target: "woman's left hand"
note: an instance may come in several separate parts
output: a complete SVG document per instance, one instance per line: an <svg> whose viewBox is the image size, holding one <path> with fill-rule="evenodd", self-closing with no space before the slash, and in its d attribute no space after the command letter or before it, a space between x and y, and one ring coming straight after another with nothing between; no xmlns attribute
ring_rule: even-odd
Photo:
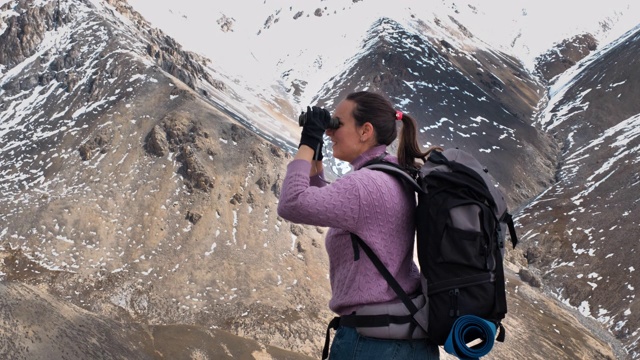
<svg viewBox="0 0 640 360"><path fill-rule="evenodd" d="M306 145L314 150L314 160L322 160L323 156L322 155L323 135L331 117L328 110L315 106L311 107L307 106L307 111L304 115L305 117L305 122L303 126L299 148L302 145Z"/></svg>

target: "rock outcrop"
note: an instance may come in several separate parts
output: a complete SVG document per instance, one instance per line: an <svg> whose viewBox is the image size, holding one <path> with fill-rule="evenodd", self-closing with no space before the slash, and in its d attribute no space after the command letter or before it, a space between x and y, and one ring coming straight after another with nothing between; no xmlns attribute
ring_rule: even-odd
<svg viewBox="0 0 640 360"><path fill-rule="evenodd" d="M590 34L581 34L565 40L556 45L551 49L536 58L535 70L541 77L547 81L551 81L557 76L573 66L579 61L597 49L598 43L596 39Z"/></svg>

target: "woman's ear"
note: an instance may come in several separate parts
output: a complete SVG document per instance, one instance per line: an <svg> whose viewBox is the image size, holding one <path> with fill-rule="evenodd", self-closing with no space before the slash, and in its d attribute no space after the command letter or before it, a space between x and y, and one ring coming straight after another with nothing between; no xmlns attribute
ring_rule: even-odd
<svg viewBox="0 0 640 360"><path fill-rule="evenodd" d="M360 129L361 133L361 139L363 142L367 142L372 138L376 139L375 138L375 132L373 126L370 122L366 122L366 123L362 125Z"/></svg>

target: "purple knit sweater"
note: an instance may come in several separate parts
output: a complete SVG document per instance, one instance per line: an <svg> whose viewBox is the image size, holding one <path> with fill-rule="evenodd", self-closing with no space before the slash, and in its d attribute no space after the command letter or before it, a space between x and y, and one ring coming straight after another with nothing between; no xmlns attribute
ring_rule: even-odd
<svg viewBox="0 0 640 360"><path fill-rule="evenodd" d="M407 188L397 179L385 173L360 167L386 151L386 146L382 145L373 148L362 154L350 164L356 169L328 185L321 179L322 174L309 178L311 164L304 160L294 160L289 164L282 188L277 214L290 222L329 227L325 241L330 263L330 280L332 295L329 305L330 309L340 315L349 314L361 306L395 300L397 296L361 249L359 261L355 261L350 232L357 234L370 246L407 293L412 294L419 288L420 274L413 260L414 222L415 198L413 190ZM386 159L397 163L396 157L387 154Z"/></svg>

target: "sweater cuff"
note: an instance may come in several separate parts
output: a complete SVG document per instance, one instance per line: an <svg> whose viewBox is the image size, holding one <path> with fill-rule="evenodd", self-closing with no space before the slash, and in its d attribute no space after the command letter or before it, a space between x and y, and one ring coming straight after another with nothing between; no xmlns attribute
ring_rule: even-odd
<svg viewBox="0 0 640 360"><path fill-rule="evenodd" d="M305 174L308 176L310 173L311 167L311 163L305 160L299 159L293 159L288 165L288 169L287 169L289 173L300 173Z"/></svg>
<svg viewBox="0 0 640 360"><path fill-rule="evenodd" d="M295 159L290 162L287 169L288 173L293 174L293 173L306 176L309 176L311 169L312 164L305 160L299 159ZM324 177L324 170L322 170L317 174L310 177L309 186L318 187L322 187L328 184Z"/></svg>

